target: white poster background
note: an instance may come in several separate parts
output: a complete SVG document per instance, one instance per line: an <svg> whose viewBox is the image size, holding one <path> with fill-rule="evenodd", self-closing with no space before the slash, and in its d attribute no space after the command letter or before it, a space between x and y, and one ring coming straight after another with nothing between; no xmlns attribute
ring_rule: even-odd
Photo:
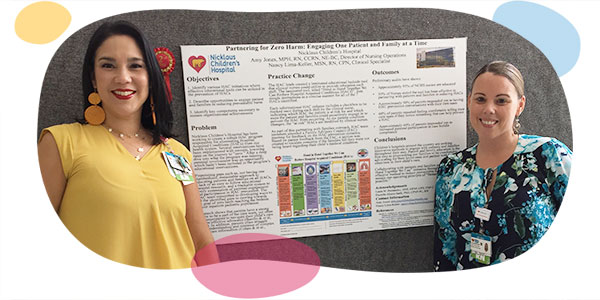
<svg viewBox="0 0 600 300"><path fill-rule="evenodd" d="M255 232L294 237L432 225L435 174L440 160L446 155L466 147L466 38L448 39L240 45L181 46L190 150L194 156L193 163L203 201L203 209L212 232L216 239L232 234ZM316 168L316 176L308 176Z"/></svg>
<svg viewBox="0 0 600 300"><path fill-rule="evenodd" d="M117 14L148 9L187 9L260 12L393 7L425 7L463 12L491 20L495 11L504 1L315 1L307 5L307 1L243 1L117 1L59 1L74 16L67 31L55 41L44 45L32 45L21 40L14 34L14 20L22 8L36 1L6 1L0 11L0 29L4 44L0 49L5 65L0 81L4 92L0 114L0 225L0 299L231 299L213 293L195 280L189 270L151 270L132 267L109 261L93 253L72 236L53 212L43 186L37 161L36 140L39 96L47 64L65 39L83 27L99 19ZM321 268L317 277L307 285L294 291L272 298L279 299L452 299L595 299L599 297L594 271L600 267L600 261L593 259L573 259L573 241L586 241L588 249L600 249L600 239L592 238L600 205L595 197L597 152L596 127L589 124L596 119L600 104L596 101L589 101L597 77L595 70L599 41L596 33L600 23L595 13L600 9L600 3L589 1L534 1L559 13L574 25L581 39L581 52L576 66L560 79L569 104L575 144L574 161L568 190L560 211L550 230L537 245L517 259L494 266L467 271L438 273L383 273ZM506 283L511 287L491 290L487 284L468 284L483 279L489 282ZM369 288L332 288L349 282L360 282ZM16 170L22 170L30 177L15 176ZM17 144L20 159L14 159Z"/></svg>

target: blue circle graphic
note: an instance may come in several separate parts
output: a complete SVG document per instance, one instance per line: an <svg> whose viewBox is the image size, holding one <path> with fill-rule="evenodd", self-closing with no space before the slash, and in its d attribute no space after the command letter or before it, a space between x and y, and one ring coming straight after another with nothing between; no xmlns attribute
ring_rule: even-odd
<svg viewBox="0 0 600 300"><path fill-rule="evenodd" d="M580 38L578 33L574 26L564 17L553 10L541 5L523 1L512 1L499 6L493 17L494 21L516 32L528 40L541 50L552 64L559 77L571 70L576 63L578 59L580 51Z"/></svg>

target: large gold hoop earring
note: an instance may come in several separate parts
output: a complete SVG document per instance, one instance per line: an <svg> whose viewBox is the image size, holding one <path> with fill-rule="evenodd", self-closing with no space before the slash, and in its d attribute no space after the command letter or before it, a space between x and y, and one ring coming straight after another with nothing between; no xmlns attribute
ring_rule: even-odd
<svg viewBox="0 0 600 300"><path fill-rule="evenodd" d="M84 115L85 119L89 124L94 125L99 125L103 123L105 119L105 113L102 107L97 105L101 102L100 96L97 92L93 92L88 95L88 100L91 105L84 111Z"/></svg>

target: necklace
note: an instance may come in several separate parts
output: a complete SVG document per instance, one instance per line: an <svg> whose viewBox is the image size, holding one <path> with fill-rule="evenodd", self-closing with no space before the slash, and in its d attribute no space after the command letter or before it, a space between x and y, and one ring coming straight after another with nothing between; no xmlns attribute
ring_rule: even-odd
<svg viewBox="0 0 600 300"><path fill-rule="evenodd" d="M135 133L131 135L123 132L118 132L112 128L110 127L106 127L110 134L114 133L124 142L135 147L137 154L134 156L136 160L140 160L141 158L142 153L143 155L145 149L143 145L140 146L139 143L132 145L131 142L132 139L137 139L142 140L139 142L144 142L146 139L146 137L140 135L140 130L139 130Z"/></svg>
<svg viewBox="0 0 600 300"><path fill-rule="evenodd" d="M122 133L123 132L119 133L118 132L118 136L123 139L125 136L129 138L136 137L136 138L139 137L139 132L140 131L136 132L133 136L128 134ZM114 131L113 129L109 127L108 130L108 131L112 133Z"/></svg>

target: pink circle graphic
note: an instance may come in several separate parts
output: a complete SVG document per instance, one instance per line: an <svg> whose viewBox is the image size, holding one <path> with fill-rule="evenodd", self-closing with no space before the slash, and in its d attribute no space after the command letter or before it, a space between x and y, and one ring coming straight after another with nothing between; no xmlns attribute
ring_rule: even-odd
<svg viewBox="0 0 600 300"><path fill-rule="evenodd" d="M320 259L314 250L305 244L291 239L269 234L237 234L220 239L215 242L218 250L221 263L192 268L192 272L199 282L212 291L224 296L240 298L258 298L274 296L286 293L304 286L314 278L320 269ZM203 251L209 251L210 247L205 247L196 254L197 260L203 256Z"/></svg>

